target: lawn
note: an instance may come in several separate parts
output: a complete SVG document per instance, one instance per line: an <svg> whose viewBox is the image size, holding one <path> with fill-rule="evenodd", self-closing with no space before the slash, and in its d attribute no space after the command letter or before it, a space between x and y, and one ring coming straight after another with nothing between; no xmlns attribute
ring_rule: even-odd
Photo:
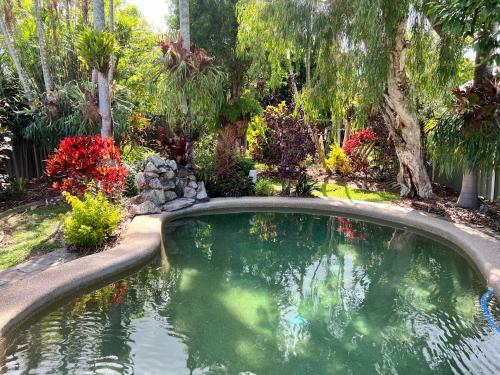
<svg viewBox="0 0 500 375"><path fill-rule="evenodd" d="M391 192L381 191L373 191L329 183L325 183L321 184L317 184L313 193L314 196L319 197L323 197L343 199L364 201L382 203L390 203L399 200L399 195ZM281 185L278 181L273 181L273 186L276 193L279 194L282 189Z"/></svg>
<svg viewBox="0 0 500 375"><path fill-rule="evenodd" d="M312 194L318 197L328 197L352 200L357 200L373 202L384 203L397 201L399 199L399 195L390 192L380 191L372 191L329 183L320 185Z"/></svg>
<svg viewBox="0 0 500 375"><path fill-rule="evenodd" d="M22 262L31 256L49 252L61 247L63 245L60 233L63 221L62 216L68 209L66 205L62 204L57 205L41 207L34 210L12 215L6 218L0 220L0 270L6 269Z"/></svg>

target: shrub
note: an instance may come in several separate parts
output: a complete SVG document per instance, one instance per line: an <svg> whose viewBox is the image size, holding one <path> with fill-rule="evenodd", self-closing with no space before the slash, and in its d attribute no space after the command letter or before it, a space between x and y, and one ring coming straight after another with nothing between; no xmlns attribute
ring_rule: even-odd
<svg viewBox="0 0 500 375"><path fill-rule="evenodd" d="M333 144L330 149L327 160L326 159L327 164L331 171L334 171L343 174L348 174L351 172L350 161L349 157L345 154L341 147L337 144Z"/></svg>
<svg viewBox="0 0 500 375"><path fill-rule="evenodd" d="M94 196L89 193L85 193L82 200L66 192L62 193L71 206L72 210L65 219L64 226L64 238L66 243L74 245L84 248L94 247L102 245L113 232L116 228L123 215L121 208L117 205L110 203L106 197L100 193Z"/></svg>
<svg viewBox="0 0 500 375"><path fill-rule="evenodd" d="M60 142L59 147L54 154L49 156L45 172L49 177L53 177L58 180L53 184L53 188L59 191L68 192L74 195L81 195L85 193L90 183L94 182L99 190L107 195L122 191L125 181L128 172L121 162L119 149L115 146L112 137L104 140L99 136L82 136L66 138Z"/></svg>
<svg viewBox="0 0 500 375"><path fill-rule="evenodd" d="M377 137L373 130L367 128L353 134L351 136L346 142L343 148L344 152L350 160L351 168L356 172L361 172L367 175L370 169L368 157L374 147Z"/></svg>
<svg viewBox="0 0 500 375"><path fill-rule="evenodd" d="M255 192L257 196L273 196L274 194L274 187L272 181L268 179L264 178L259 178L255 186Z"/></svg>
<svg viewBox="0 0 500 375"><path fill-rule="evenodd" d="M308 133L301 115L293 115L284 103L282 103L276 107L270 106L266 108L263 117L265 124L265 130L257 132L256 138L252 152L255 160L269 165L273 165L277 167L278 173L282 180L299 179L302 174L303 165L307 158L315 154L315 147Z"/></svg>
<svg viewBox="0 0 500 375"><path fill-rule="evenodd" d="M234 173L229 176L221 182L216 183L216 188L217 196L228 197L234 197L251 196L255 195L255 185L250 177L244 175L240 172L241 173Z"/></svg>
<svg viewBox="0 0 500 375"><path fill-rule="evenodd" d="M249 176L249 171L254 168L254 164L252 160L241 154L236 137L227 127L222 132L216 144L212 172L210 175L205 174L207 191L210 196L236 197L254 195L255 191L255 186L252 180Z"/></svg>

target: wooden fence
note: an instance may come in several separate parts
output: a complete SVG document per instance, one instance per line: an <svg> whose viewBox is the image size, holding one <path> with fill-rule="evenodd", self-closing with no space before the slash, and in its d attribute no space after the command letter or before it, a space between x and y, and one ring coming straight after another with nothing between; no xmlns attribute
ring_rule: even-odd
<svg viewBox="0 0 500 375"><path fill-rule="evenodd" d="M481 196L493 201L500 201L500 168L486 172L482 170L479 175L478 184L478 194ZM461 188L462 177L462 173L457 173L449 177L440 175L435 171L433 171L433 180L450 187L459 192Z"/></svg>
<svg viewBox="0 0 500 375"><path fill-rule="evenodd" d="M7 164L7 170L11 178L18 178L31 179L36 177L40 177L43 173L44 164L44 160L46 160L49 153L48 147L34 145L33 143L23 140L15 139L13 142L13 150Z"/></svg>

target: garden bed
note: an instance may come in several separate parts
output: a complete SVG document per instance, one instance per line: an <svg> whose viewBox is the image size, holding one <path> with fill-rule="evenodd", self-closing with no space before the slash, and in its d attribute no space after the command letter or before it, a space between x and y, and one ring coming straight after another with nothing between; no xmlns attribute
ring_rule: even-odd
<svg viewBox="0 0 500 375"><path fill-rule="evenodd" d="M60 199L60 193L51 189L51 184L45 176L40 178L34 179L28 181L22 191L17 194L10 195L5 197L0 197L0 212L2 212L12 208L40 201L45 201L47 202Z"/></svg>

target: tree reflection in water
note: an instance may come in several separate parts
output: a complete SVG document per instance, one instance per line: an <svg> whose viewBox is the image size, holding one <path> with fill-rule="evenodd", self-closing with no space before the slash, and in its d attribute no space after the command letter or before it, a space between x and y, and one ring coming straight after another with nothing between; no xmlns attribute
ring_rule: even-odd
<svg viewBox="0 0 500 375"><path fill-rule="evenodd" d="M232 374L248 371L257 374L393 373L409 370L413 373L444 372L494 368L494 362L487 358L484 341L499 340L491 336L480 314L477 300L484 286L466 261L442 245L410 232L345 218L296 214L264 213L246 213L196 217L173 223L166 228L166 248L169 264L168 272L163 272L161 267L147 267L125 281L105 288L67 304L25 331L7 359L7 365L20 364L22 368L40 369L52 364L63 374L73 368L96 368L97 364L122 373L135 372L154 365L177 366L191 373Z"/></svg>

